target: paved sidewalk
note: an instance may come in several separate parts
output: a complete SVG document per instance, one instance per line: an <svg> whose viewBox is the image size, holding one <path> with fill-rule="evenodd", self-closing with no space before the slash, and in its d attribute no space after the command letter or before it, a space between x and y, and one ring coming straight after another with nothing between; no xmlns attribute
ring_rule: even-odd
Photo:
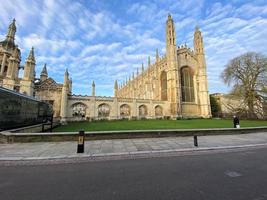
<svg viewBox="0 0 267 200"><path fill-rule="evenodd" d="M113 156L128 155L147 154L149 155L154 153L169 152L179 152L217 149L232 148L238 148L248 146L258 146L267 145L267 133L251 133L253 134L231 135L205 136L198 136L198 141L199 147L194 147L193 137L178 137L156 138L134 139L97 140L93 141L85 141L85 152L82 154L77 154L77 142L50 142L28 143L4 144L0 144L0 161L9 160L28 160L51 159L85 157Z"/></svg>

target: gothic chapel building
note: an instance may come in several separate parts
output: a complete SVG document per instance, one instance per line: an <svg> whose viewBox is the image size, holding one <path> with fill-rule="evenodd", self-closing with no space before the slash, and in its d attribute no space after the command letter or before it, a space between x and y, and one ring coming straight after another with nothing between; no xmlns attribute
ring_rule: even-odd
<svg viewBox="0 0 267 200"><path fill-rule="evenodd" d="M35 96L39 99L49 102L53 105L54 113L55 117L60 117L62 122L79 120L102 119L117 119L126 118L130 119L149 118L167 118L188 117L200 117L207 118L211 117L208 89L205 56L203 40L200 30L197 27L194 34L194 51L184 45L176 47L176 36L174 22L169 14L166 24L166 54L160 58L156 50L156 59L153 64L148 57L148 65L146 70L142 64L141 70L119 85L116 79L114 86L114 97L107 97L95 96L95 85L93 81L90 96L84 95L75 95L71 93L72 87L72 82L67 71L65 72L63 84L56 83L52 78L48 76L46 65L44 67L39 78L35 78L35 60L33 47L27 58L24 66L20 65L21 58L19 49L14 41L16 29L15 20L10 24L7 35L4 41L0 42L0 86L23 93L30 96ZM18 70L24 67L24 74L22 78L18 77Z"/></svg>
<svg viewBox="0 0 267 200"><path fill-rule="evenodd" d="M169 14L166 24L166 55L160 58L157 51L156 54L156 60L154 64L150 64L150 58L148 58L148 67L145 71L142 65L142 73L137 75L117 89L116 96L118 97L144 99L150 99L168 102L170 107L168 109L170 117L189 117L195 116L207 118L211 116L208 89L206 67L203 39L199 28L197 27L194 34L194 50L189 49L186 45L182 46L176 47L176 37L174 21Z"/></svg>

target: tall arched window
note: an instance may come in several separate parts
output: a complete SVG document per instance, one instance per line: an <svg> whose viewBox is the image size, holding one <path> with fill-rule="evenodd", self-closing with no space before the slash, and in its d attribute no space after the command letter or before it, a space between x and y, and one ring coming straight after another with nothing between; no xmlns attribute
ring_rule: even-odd
<svg viewBox="0 0 267 200"><path fill-rule="evenodd" d="M161 100L163 101L167 101L167 74L164 70L161 74L160 81L161 79Z"/></svg>
<svg viewBox="0 0 267 200"><path fill-rule="evenodd" d="M182 101L185 102L194 102L195 100L194 92L193 77L193 71L188 67L183 67L181 70L181 81L182 97Z"/></svg>

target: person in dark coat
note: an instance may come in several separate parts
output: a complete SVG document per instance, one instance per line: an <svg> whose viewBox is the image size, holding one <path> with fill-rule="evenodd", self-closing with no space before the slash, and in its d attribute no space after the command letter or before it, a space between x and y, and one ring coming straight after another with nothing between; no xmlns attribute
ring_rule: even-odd
<svg viewBox="0 0 267 200"><path fill-rule="evenodd" d="M233 116L233 122L234 128L237 128L237 125L239 125L239 118L237 116Z"/></svg>

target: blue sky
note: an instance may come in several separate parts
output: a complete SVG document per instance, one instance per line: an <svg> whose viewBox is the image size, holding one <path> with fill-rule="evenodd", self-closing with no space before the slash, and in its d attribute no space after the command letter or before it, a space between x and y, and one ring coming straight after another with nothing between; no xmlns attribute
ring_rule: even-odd
<svg viewBox="0 0 267 200"><path fill-rule="evenodd" d="M37 65L36 72L38 77L44 63L47 63L49 76L62 83L65 68L67 67L73 80L73 93L91 95L91 83L94 79L96 86L96 95L113 96L114 80L118 79L120 83L142 66L142 61L147 67L147 58L150 54L153 63L157 47L161 56L165 53L165 24L168 13L172 14L176 27L177 45L186 44L192 48L194 27L198 24L203 34L206 54L209 88L210 93L221 92L226 93L230 90L219 77L227 61L236 56L248 51L255 51L267 55L267 0L243 0L216 1L208 0L143 0L137 1L127 0L0 0L0 40L4 39L8 25L15 17L17 25L16 41L22 52L23 64L31 46L35 47Z"/></svg>

